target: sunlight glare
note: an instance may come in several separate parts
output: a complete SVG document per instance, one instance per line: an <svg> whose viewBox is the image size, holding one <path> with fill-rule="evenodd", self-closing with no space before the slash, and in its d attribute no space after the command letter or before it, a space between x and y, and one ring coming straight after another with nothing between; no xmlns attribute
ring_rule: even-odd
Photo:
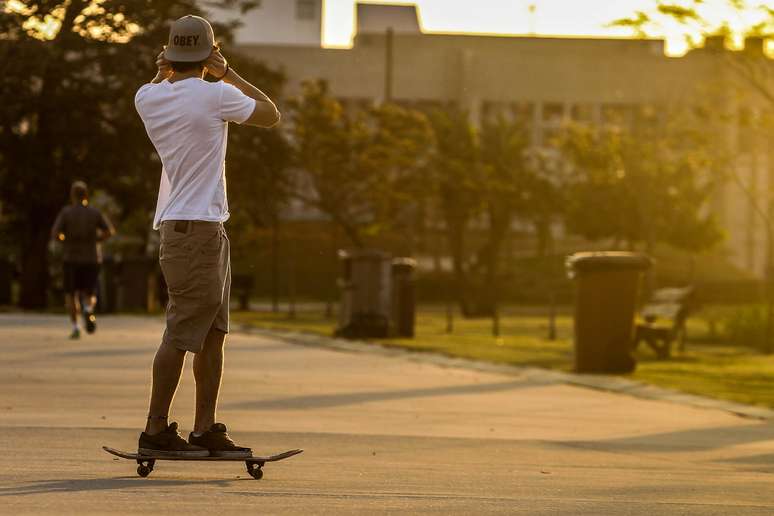
<svg viewBox="0 0 774 516"><path fill-rule="evenodd" d="M546 36L551 37L633 37L633 30L609 25L612 21L633 16L639 10L653 14L656 4L656 0L587 0L583 1L553 0L437 0L417 0L412 2L393 0L359 0L360 3L373 3L397 5L417 5L420 18L420 26L424 33L455 33ZM665 51L668 56L684 55L689 49L703 44L703 33L716 31L726 27L729 34L729 48L739 49L743 47L744 35L756 31L766 33L774 32L774 27L766 8L770 2L756 1L741 4L742 10L734 8L731 3L736 0L708 0L698 3L693 0L672 0L672 4L694 8L708 23L708 27L702 27L693 22L683 25L668 17L656 14L645 29L647 36L666 40ZM355 29L355 0L324 0L323 46L351 48Z"/></svg>

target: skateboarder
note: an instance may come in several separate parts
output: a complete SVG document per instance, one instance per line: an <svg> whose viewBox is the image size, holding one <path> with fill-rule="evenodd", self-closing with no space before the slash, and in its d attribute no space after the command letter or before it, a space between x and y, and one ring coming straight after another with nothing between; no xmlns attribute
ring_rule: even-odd
<svg viewBox="0 0 774 516"><path fill-rule="evenodd" d="M172 23L168 44L157 58L158 73L151 83L141 86L135 97L135 105L163 165L153 229L160 230L159 258L169 295L166 316L166 329L153 363L152 388L147 424L139 439L138 453L147 455L198 456L251 456L251 449L234 445L224 424L214 421L222 374L224 341L229 329L229 303L231 276L229 242L223 224L229 217L226 189L225 164L228 122L268 128L279 122L280 115L274 103L262 92L237 74L216 46L211 25L202 17L187 15ZM196 385L196 410L193 430L187 442L179 435L177 423L167 423L170 406L176 391L187 351L194 353L193 368ZM215 82L203 81L208 73Z"/></svg>
<svg viewBox="0 0 774 516"><path fill-rule="evenodd" d="M51 238L60 241L63 245L63 279L66 305L72 324L71 339L79 339L81 334L78 320L79 312L83 315L86 331L93 334L96 329L96 317L94 313L96 301L96 285L102 259L100 243L114 234L114 229L106 217L97 209L89 205L87 184L81 181L77 181L72 184L70 192L71 203L61 209L51 230Z"/></svg>

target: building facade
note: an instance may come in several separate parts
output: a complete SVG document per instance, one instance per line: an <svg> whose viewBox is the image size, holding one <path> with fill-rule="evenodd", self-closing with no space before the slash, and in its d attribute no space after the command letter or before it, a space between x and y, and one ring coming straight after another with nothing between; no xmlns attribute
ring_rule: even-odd
<svg viewBox="0 0 774 516"><path fill-rule="evenodd" d="M305 46L320 47L322 43L322 36L323 0L255 0L255 7L243 14L235 9L222 10L216 9L211 10L213 19L224 22L236 19L240 21L241 25L235 32L235 40L242 44Z"/></svg>
<svg viewBox="0 0 774 516"><path fill-rule="evenodd" d="M387 98L408 105L456 103L470 112L474 121L502 113L523 118L530 128L534 145L541 145L567 120L598 122L636 123L637 112L669 105L693 105L710 99L708 85L718 90L722 111L730 116L722 122L733 160L729 170L716 171L724 175L725 187L720 190L711 207L728 234L725 244L729 258L741 269L763 276L768 262L766 220L771 210L774 183L774 163L761 131L752 126L774 110L774 102L766 100L728 67L728 59L744 59L770 71L774 62L763 55L763 40L750 40L744 52L726 51L722 39L711 38L704 47L679 58L666 57L662 40L523 37L424 34L407 19L418 16L413 6L372 6L367 4L358 6L358 31L351 49L241 43L241 49L253 57L285 71L288 81L286 94L297 94L303 81L321 78L329 82L331 91L344 102L357 104L381 102Z"/></svg>

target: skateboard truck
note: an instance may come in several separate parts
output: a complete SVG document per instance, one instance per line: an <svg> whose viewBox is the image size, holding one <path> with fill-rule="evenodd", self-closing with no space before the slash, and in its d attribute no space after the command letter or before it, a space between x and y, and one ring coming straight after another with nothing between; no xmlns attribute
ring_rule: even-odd
<svg viewBox="0 0 774 516"><path fill-rule="evenodd" d="M138 458L137 461L138 465L137 470L138 475L142 477L146 477L152 472L155 463L155 459L142 459Z"/></svg>

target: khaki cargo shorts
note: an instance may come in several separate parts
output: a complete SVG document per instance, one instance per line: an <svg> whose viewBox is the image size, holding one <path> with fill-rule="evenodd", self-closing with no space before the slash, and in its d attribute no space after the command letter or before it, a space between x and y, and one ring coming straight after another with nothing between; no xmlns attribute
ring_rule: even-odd
<svg viewBox="0 0 774 516"><path fill-rule="evenodd" d="M225 333L229 332L229 302L231 281L230 258L230 244L222 223L203 221L170 221L161 222L159 259L162 272L167 285L169 300L166 312L166 328L162 343L172 345L176 348L196 353L201 351L206 337L212 328Z"/></svg>

